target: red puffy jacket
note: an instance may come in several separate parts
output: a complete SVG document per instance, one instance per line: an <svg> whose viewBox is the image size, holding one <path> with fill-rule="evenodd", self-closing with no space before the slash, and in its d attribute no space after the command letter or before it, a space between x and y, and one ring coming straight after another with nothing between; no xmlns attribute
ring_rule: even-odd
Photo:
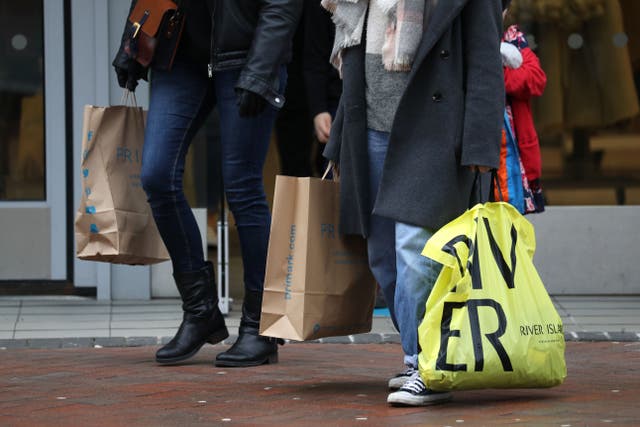
<svg viewBox="0 0 640 427"><path fill-rule="evenodd" d="M515 69L504 67L505 86L507 97L507 101L511 107L513 116L515 131L521 158L529 182L541 178L541 156L538 136L535 129L531 107L531 98L535 96L542 96L547 80L546 75L542 69L538 58L530 47L525 47L520 50L523 58L523 63L519 68Z"/></svg>

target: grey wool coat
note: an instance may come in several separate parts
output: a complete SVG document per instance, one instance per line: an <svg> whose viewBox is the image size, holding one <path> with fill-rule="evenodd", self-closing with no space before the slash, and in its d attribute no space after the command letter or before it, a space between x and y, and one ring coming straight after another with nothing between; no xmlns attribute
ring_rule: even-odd
<svg viewBox="0 0 640 427"><path fill-rule="evenodd" d="M473 165L498 167L505 100L502 67L499 46L502 31L501 0L439 0L422 37L409 78L409 82L402 96L393 123L378 194L369 195L365 85L365 54L363 44L342 51L343 92L324 155L338 164L340 169L341 195L340 229L342 233L368 236L369 218L372 212L402 222L436 230L465 211L468 206L475 174L466 166Z"/></svg>

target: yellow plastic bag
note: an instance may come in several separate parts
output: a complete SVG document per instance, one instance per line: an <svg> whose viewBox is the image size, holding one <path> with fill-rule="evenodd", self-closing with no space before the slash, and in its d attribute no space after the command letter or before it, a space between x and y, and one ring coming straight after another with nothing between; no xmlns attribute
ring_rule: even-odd
<svg viewBox="0 0 640 427"><path fill-rule="evenodd" d="M477 205L439 230L427 243L422 254L444 265L426 304L426 315L418 330L421 350L419 357L419 369L426 386L434 390L549 387L561 384L566 376L566 368L564 356L565 345L562 322L548 295L532 261L535 249L534 227L512 206L502 201Z"/></svg>

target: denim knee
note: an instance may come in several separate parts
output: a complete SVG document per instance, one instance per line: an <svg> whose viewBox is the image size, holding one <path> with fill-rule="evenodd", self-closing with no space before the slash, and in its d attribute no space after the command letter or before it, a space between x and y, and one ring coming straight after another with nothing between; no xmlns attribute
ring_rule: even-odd
<svg viewBox="0 0 640 427"><path fill-rule="evenodd" d="M140 177L142 186L149 200L164 196L169 196L175 191L171 190L174 186L170 175L171 171L159 166L147 165L143 164Z"/></svg>
<svg viewBox="0 0 640 427"><path fill-rule="evenodd" d="M256 176L248 176L246 172L243 176L229 179L225 177L225 192L228 204L230 209L233 213L238 225L256 225L260 226L269 225L269 209L264 191L262 180L262 175Z"/></svg>

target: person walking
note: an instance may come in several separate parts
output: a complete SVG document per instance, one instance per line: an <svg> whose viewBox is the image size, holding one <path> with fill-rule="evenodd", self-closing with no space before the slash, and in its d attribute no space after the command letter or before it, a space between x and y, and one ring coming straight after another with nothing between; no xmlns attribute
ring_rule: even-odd
<svg viewBox="0 0 640 427"><path fill-rule="evenodd" d="M306 48L304 44L304 33L305 29L304 10L307 4L317 0L301 0L304 4L301 18L293 37L292 48L292 57L287 67L287 86L285 94L288 103L280 110L275 123L275 133L280 164L280 174L288 176L306 177L315 175L312 160L312 149L313 135L312 124L307 103L307 94L303 78L303 54Z"/></svg>
<svg viewBox="0 0 640 427"><path fill-rule="evenodd" d="M332 122L335 116L342 89L342 82L337 71L329 61L335 36L335 27L332 21L329 12L322 7L319 1L306 2L303 14L304 25L304 45L303 72L309 110L315 136L313 157L316 170L321 177L327 165L327 161L322 154L329 137Z"/></svg>
<svg viewBox="0 0 640 427"><path fill-rule="evenodd" d="M343 76L343 92L324 156L339 165L341 188L340 228L342 233L363 235L367 238L370 266L388 302L392 319L399 331L404 355L405 370L389 381L390 393L387 400L392 405L426 405L451 400L451 394L434 392L426 388L417 370L418 346L417 329L425 314L425 303L440 269L437 263L420 255L425 243L435 231L464 212L468 206L475 174L498 167L505 95L499 45L502 32L501 1L492 0L323 0L322 5L332 13L337 32L331 60Z"/></svg>
<svg viewBox="0 0 640 427"><path fill-rule="evenodd" d="M517 143L519 155L524 171L523 184L525 188L524 213L539 213L544 211L544 200L541 183L542 167L540 144L534 122L531 104L533 98L542 96L547 82L546 74L542 68L539 59L530 46L524 34L515 23L506 28L501 41L501 55L503 60L507 115ZM507 17L511 1L503 0L503 18Z"/></svg>
<svg viewBox="0 0 640 427"><path fill-rule="evenodd" d="M219 307L212 263L205 262L199 230L183 191L184 160L192 138L215 105L220 116L222 168L225 194L238 229L244 272L244 298L238 338L231 348L216 356L216 366L250 366L277 362L277 340L258 335L265 265L270 223L270 214L263 187L262 172L276 111L285 103L286 65L290 56L290 43L301 13L302 0L184 0L180 3L186 22L172 68L168 71L150 67L150 102L145 133L141 179L159 231L171 257L174 278L183 302L184 319L173 339L156 352L156 361L163 364L176 363L192 357L206 343L218 343L229 335ZM146 76L148 72L127 54L124 43L129 36L131 23L127 23L123 43L113 63L121 87L134 91L138 80Z"/></svg>

